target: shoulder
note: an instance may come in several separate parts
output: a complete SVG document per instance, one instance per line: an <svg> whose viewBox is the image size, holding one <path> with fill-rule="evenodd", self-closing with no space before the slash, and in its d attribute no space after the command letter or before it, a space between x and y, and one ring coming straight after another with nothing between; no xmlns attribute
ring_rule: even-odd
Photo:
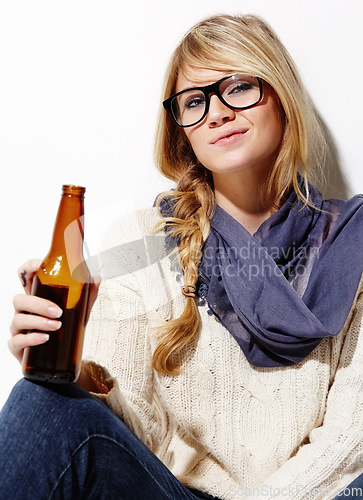
<svg viewBox="0 0 363 500"><path fill-rule="evenodd" d="M345 234L350 233L363 234L363 195L359 194L347 200L335 199L324 200L322 207L323 218L329 228L329 232L333 232L338 235L344 228Z"/></svg>
<svg viewBox="0 0 363 500"><path fill-rule="evenodd" d="M359 213L360 218L362 218L363 210L363 194L357 194L345 202L344 211L347 211L353 214L357 212L358 213Z"/></svg>
<svg viewBox="0 0 363 500"><path fill-rule="evenodd" d="M102 243L101 248L94 260L90 264L95 274L99 273L106 279L135 272L148 266L152 263L161 260L165 255L165 234L163 228L158 228L157 225L162 219L156 208L154 207L134 211L122 216L114 221L106 231Z"/></svg>
<svg viewBox="0 0 363 500"><path fill-rule="evenodd" d="M363 204L363 194L358 194L347 200L339 199L328 199L323 201L323 205L322 207L325 211L337 214L339 217L353 215L358 212L360 216L362 216Z"/></svg>
<svg viewBox="0 0 363 500"><path fill-rule="evenodd" d="M144 209L136 210L120 217L107 229L104 239L104 246L112 246L139 240L139 239L156 234L161 235L162 231L157 231L156 227L162 218L156 207L152 207Z"/></svg>

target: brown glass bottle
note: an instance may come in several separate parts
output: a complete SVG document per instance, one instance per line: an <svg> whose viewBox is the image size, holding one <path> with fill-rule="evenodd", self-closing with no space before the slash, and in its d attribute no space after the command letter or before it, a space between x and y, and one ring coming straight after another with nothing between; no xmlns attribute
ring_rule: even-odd
<svg viewBox="0 0 363 500"><path fill-rule="evenodd" d="M80 370L91 276L83 256L83 240L84 198L85 188L80 186L64 185L53 234L52 244L48 254L42 263L33 281L32 294L55 302L64 312L59 319L62 323L61 329L50 333L50 337L47 343L25 349L22 364L23 373L26 378L33 380L46 382L67 383L75 382L79 375Z"/></svg>

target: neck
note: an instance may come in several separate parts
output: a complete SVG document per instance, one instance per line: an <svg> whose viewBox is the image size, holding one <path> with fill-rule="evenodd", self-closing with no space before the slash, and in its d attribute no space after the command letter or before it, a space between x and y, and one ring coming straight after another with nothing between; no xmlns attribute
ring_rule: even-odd
<svg viewBox="0 0 363 500"><path fill-rule="evenodd" d="M244 226L247 231L254 234L263 222L276 212L276 208L271 205L266 205L263 194L264 187L266 180L266 176L259 176L255 174L242 176L237 173L231 173L220 175L213 174L214 186L216 203L234 218Z"/></svg>

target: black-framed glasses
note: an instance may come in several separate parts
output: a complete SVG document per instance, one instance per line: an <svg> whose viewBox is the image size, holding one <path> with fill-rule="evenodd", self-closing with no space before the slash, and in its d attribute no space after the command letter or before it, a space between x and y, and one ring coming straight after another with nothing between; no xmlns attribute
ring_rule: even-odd
<svg viewBox="0 0 363 500"><path fill-rule="evenodd" d="M250 108L256 105L261 101L263 94L262 78L241 74L233 74L235 75L225 77L214 83L206 86L190 88L174 94L163 102L163 106L170 115L176 125L180 127L190 127L202 121L207 114L210 106L210 94L216 94L222 103L231 109L241 110Z"/></svg>

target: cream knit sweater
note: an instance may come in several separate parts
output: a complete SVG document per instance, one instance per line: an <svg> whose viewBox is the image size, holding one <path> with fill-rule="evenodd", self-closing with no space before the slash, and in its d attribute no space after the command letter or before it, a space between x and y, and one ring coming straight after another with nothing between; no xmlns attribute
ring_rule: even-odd
<svg viewBox="0 0 363 500"><path fill-rule="evenodd" d="M323 340L307 358L297 366L282 368L255 368L248 363L236 341L214 316L207 314L208 306L199 306L202 325L199 337L181 353L183 370L179 376L160 375L152 369L151 360L156 343L156 327L182 312L185 300L181 293L182 278L171 266L171 258L163 253L164 238L162 229L155 235L152 230L159 219L155 208L132 213L115 225L107 242L107 250L101 257L103 280L87 332L85 349L88 367L104 394L97 394L164 463L186 485L224 499L332 499L363 471L363 294L358 292L355 303L343 330L337 337Z"/></svg>

